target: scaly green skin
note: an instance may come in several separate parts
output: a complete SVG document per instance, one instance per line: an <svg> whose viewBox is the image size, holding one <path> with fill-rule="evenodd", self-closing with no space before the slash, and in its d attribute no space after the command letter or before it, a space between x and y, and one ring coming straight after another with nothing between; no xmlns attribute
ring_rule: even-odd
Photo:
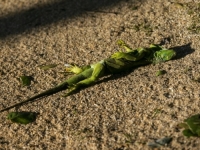
<svg viewBox="0 0 200 150"><path fill-rule="evenodd" d="M118 52L114 53L111 57L100 61L94 64L82 67L72 66L66 70L69 72L72 72L76 74L70 78L59 85L53 88L43 92L26 100L1 110L0 112L6 111L12 108L19 106L28 102L33 101L39 98L46 96L48 96L63 90L68 89L68 93L64 96L67 96L73 93L83 87L91 85L97 81L100 77L110 74L118 73L119 72L123 72L124 70L131 69L137 67L142 66L153 63L157 63L165 61L167 61L173 58L176 54L174 50L169 50L163 49L163 48L156 45L150 45L150 48L139 48L134 50L129 47L126 43L120 40L119 42L118 40L118 45L119 45L127 51L125 52Z"/></svg>

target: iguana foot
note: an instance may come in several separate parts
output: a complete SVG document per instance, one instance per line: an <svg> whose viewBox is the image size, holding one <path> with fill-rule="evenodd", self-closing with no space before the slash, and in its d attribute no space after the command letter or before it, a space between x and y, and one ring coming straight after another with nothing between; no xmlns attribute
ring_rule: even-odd
<svg viewBox="0 0 200 150"><path fill-rule="evenodd" d="M65 67L66 65L66 72L77 74L81 73L82 72L84 71L79 67L78 67L75 65L66 64Z"/></svg>
<svg viewBox="0 0 200 150"><path fill-rule="evenodd" d="M85 70L91 67L90 65L84 66L83 67L79 67L75 65L66 64L65 67L66 65L66 72L70 73L79 74L83 72Z"/></svg>
<svg viewBox="0 0 200 150"><path fill-rule="evenodd" d="M133 51L133 49L128 46L123 40L118 40L117 43L120 47L124 48L127 52Z"/></svg>

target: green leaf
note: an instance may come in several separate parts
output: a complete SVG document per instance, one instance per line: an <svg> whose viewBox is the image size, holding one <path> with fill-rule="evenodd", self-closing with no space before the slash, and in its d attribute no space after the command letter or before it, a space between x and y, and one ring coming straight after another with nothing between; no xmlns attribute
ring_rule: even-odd
<svg viewBox="0 0 200 150"><path fill-rule="evenodd" d="M57 64L50 64L48 65L42 65L38 66L40 69L47 70L51 68L53 68L57 66Z"/></svg>
<svg viewBox="0 0 200 150"><path fill-rule="evenodd" d="M196 114L196 115L191 116L184 120L184 123L180 123L179 126L185 129L185 130L182 131L183 135L188 137L192 136L196 137L200 137L200 114Z"/></svg>
<svg viewBox="0 0 200 150"><path fill-rule="evenodd" d="M156 72L156 76L159 76L164 74L167 73L165 70L160 70Z"/></svg>
<svg viewBox="0 0 200 150"><path fill-rule="evenodd" d="M190 129L186 129L182 131L183 135L187 137L194 136L196 137L198 135L193 134Z"/></svg>
<svg viewBox="0 0 200 150"><path fill-rule="evenodd" d="M23 111L25 112L11 112L8 114L7 119L8 119L15 123L23 124L27 124L35 121L36 119L37 113L33 112L27 112Z"/></svg>
<svg viewBox="0 0 200 150"><path fill-rule="evenodd" d="M179 122L178 127L182 128L189 129L189 126L185 123L180 123Z"/></svg>
<svg viewBox="0 0 200 150"><path fill-rule="evenodd" d="M23 86L29 86L30 85L32 80L33 80L33 77L29 76L20 76L20 81Z"/></svg>

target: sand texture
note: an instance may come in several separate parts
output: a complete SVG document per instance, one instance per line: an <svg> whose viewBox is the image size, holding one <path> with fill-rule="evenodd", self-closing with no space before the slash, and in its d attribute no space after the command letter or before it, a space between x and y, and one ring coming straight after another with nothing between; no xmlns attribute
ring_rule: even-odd
<svg viewBox="0 0 200 150"><path fill-rule="evenodd" d="M178 53L174 60L159 64L144 66L129 72L124 72L115 75L108 80L86 88L75 94L68 97L62 97L64 91L8 111L30 111L39 113L35 122L27 125L16 124L6 119L8 112L0 113L0 150L19 150L23 149L30 150L69 150L137 150L149 149L147 143L153 139L157 139L165 137L172 137L172 142L167 146L160 149L187 149L196 150L200 149L200 139L195 137L187 138L182 135L182 130L176 125L191 115L200 113L200 15L200 2L196 0L99 0L22 0L18 1L10 0L0 0L0 110L54 86L68 78L63 72L65 63L73 63L81 65L91 64L107 57L120 49L115 43L120 38L134 48L141 47L148 47L151 43L160 44L167 48L172 48ZM19 77L23 75L32 76L34 79L29 87L20 85ZM37 66L57 63L57 67L47 70L42 70ZM156 76L157 70L164 70L168 73L161 76Z"/></svg>

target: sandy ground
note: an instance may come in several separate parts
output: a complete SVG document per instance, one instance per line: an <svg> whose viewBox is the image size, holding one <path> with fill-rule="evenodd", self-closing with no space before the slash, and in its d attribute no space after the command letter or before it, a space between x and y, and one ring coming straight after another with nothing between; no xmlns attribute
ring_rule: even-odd
<svg viewBox="0 0 200 150"><path fill-rule="evenodd" d="M81 149L96 150L149 149L147 143L153 139L158 139L164 137L173 137L172 142L167 146L160 149L200 149L200 138L185 138L177 125L190 115L199 113L200 82L195 82L200 76L200 22L199 18L200 6L197 0L145 0L141 1L130 0L27 0L14 1L10 0L0 0L0 7L0 105L1 109L12 104L19 102L29 97L54 86L67 78L62 72L66 63L89 64L108 57L119 49L115 42L121 38L134 48L141 47L147 47L150 43L161 44L167 48L174 48L177 53L176 59L165 63L141 67L129 73L123 73L115 75L108 81L87 88L74 95L64 98L61 92L9 111L31 111L39 113L36 122L26 125L15 124L6 119L7 112L0 113L0 149L4 150L35 149ZM23 87L18 80L21 75L28 75L35 78L30 87ZM57 67L46 71L42 70L37 66L46 64L58 64ZM167 74L157 77L156 72L161 69L167 70Z"/></svg>

